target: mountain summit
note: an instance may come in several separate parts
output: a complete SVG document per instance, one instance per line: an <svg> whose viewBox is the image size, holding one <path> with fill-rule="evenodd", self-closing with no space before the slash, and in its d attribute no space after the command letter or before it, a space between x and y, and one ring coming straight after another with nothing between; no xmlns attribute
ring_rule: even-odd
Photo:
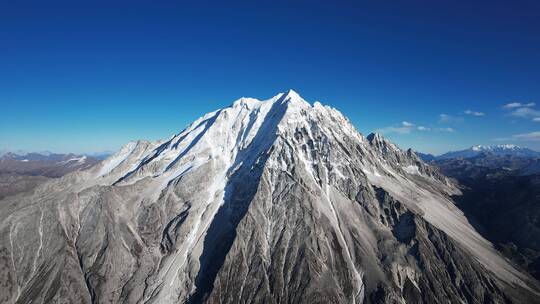
<svg viewBox="0 0 540 304"><path fill-rule="evenodd" d="M449 197L460 194L455 185L435 169L425 164L411 151L403 151L377 133L364 138L338 110L318 103L310 104L292 90L264 101L251 98L241 98L228 107L206 114L170 139L156 142L140 141L128 143L120 151L88 170L76 172L42 186L25 196L5 199L0 205L0 285L3 289L1 302L12 302L149 303L417 303L534 301L537 283L515 268L495 251L492 245L478 234Z"/></svg>

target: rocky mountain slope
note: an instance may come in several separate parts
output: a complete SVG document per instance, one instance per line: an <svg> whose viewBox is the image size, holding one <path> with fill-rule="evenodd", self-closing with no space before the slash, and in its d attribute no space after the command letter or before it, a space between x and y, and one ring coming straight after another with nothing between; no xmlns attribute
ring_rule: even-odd
<svg viewBox="0 0 540 304"><path fill-rule="evenodd" d="M454 183L423 162L411 151L403 151L379 135L362 136L337 110L316 103L312 106L290 90L265 101L247 98L238 99L231 106L205 115L178 134L165 141L129 143L117 153L96 166L44 184L30 194L6 198L0 202L0 303L48 302L109 303L508 303L538 303L538 282L516 269L476 232L449 196L460 194Z"/></svg>
<svg viewBox="0 0 540 304"><path fill-rule="evenodd" d="M42 176L25 175L17 174L0 174L0 200L4 198L9 196L27 192L32 190L41 184L51 179L50 178Z"/></svg>
<svg viewBox="0 0 540 304"><path fill-rule="evenodd" d="M492 241L508 256L538 279L540 279L540 175L537 170L539 162L537 158L506 156L496 156L492 154L481 154L471 158L447 159L434 162L447 176L455 178L462 186L463 195L455 197L456 201L465 214L488 239Z"/></svg>

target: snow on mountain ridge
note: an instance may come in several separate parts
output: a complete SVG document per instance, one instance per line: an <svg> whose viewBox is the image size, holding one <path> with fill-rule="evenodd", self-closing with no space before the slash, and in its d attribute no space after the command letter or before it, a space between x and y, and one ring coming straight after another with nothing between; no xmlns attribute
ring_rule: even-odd
<svg viewBox="0 0 540 304"><path fill-rule="evenodd" d="M478 145L472 146L470 149L474 151L484 151L503 150L514 150L523 149L523 148L517 145L511 144L504 144L500 145L494 145L490 146Z"/></svg>
<svg viewBox="0 0 540 304"><path fill-rule="evenodd" d="M336 109L316 102L312 106L295 92L291 90L285 93L281 93L267 100L260 100L252 98L241 98L232 103L229 107L208 113L190 124L185 130L165 141L151 143L142 141L127 144L117 153L104 161L98 175L105 175L116 172L113 177L104 177L108 180L119 184L132 183L145 177L161 178L168 182L180 175L169 174L175 167L177 171L186 173L185 168L189 163L192 169L210 159L223 159L227 168L240 150L247 149L252 143L253 138L258 134L263 122L276 128L268 128L273 134L266 134L267 137L273 137L282 133L293 132L300 127L309 130L313 121L323 121L332 128L328 132L339 130L354 140L363 144L358 147L364 150L370 150L373 145L381 154L372 155L372 159L378 159L382 162L395 165L393 170L405 173L412 172L411 169L404 170L403 168L411 168L419 165L424 176L441 179L445 183L449 182L434 173L413 154L404 152L379 134L371 134L366 138L359 133L345 116ZM135 157L131 154L138 145L144 145L145 152ZM366 167L380 167L376 162L365 163ZM249 153L259 154L264 152L256 147ZM125 165L124 171L114 169L121 164ZM187 159L189 155L194 155L191 159Z"/></svg>
<svg viewBox="0 0 540 304"><path fill-rule="evenodd" d="M451 151L443 154L436 157L436 159L465 158L473 157L478 155L481 153L486 153L493 154L499 156L504 156L506 155L520 157L540 157L540 152L535 151L527 148L516 145L510 144L504 144L500 145L486 146L480 145L476 145L464 150L455 151Z"/></svg>
<svg viewBox="0 0 540 304"><path fill-rule="evenodd" d="M153 143L154 148L141 159L131 161L138 162L133 165L134 171L148 166L151 162L153 167L150 171L140 172L144 176L151 174L157 176L170 170L188 151L194 148L203 150L205 145L215 145L221 149L218 155L211 156L218 157L224 156L223 152L230 153L232 157L240 150L247 147L261 126L270 110L274 107L274 112L297 113L311 109L319 111L329 111L329 115L343 122L347 120L335 109L316 103L312 106L292 89L285 93L281 93L267 100L261 100L243 97L233 102L229 107L208 113L196 120L181 132L171 137L168 141ZM139 142L126 144L119 152L103 162L103 168L98 175L104 175L114 170L114 168L125 160ZM283 123L274 120L275 125L278 126L278 130L285 128L295 119L299 119L300 115L288 114ZM124 176L118 177L120 182L136 174L137 172L129 172ZM204 142L199 142L202 138Z"/></svg>

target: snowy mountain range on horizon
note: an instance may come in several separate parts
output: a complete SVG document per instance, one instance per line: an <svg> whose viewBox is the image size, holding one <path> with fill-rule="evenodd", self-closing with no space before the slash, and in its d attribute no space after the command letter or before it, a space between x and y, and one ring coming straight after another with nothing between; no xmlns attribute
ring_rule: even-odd
<svg viewBox="0 0 540 304"><path fill-rule="evenodd" d="M429 153L416 152L417 155L426 161L460 158L468 158L477 156L483 154L498 156L524 157L531 158L540 157L540 152L524 147L512 144L501 144L499 145L475 145L463 150L451 151L441 154L437 156Z"/></svg>
<svg viewBox="0 0 540 304"><path fill-rule="evenodd" d="M98 159L104 159L111 155L117 151L110 151L92 152L86 153L64 152L52 152L47 150L43 151L31 151L19 149L13 150L8 149L0 150L0 157L8 156L17 158L24 157L32 158L35 157L39 157L43 158L50 157L56 157L56 158L67 155L82 156L92 157Z"/></svg>
<svg viewBox="0 0 540 304"><path fill-rule="evenodd" d="M497 145L475 145L466 149L449 151L438 155L414 150L415 152L423 161L428 161L457 158L468 158L477 156L483 153L499 156L528 157L540 157L540 152L534 150L529 148L513 144L501 144ZM8 156L21 159L26 158L39 158L43 159L48 158L61 158L67 155L92 157L97 159L102 160L116 153L118 151L106 151L90 153L64 153L45 151L31 152L24 150L0 150L0 158Z"/></svg>

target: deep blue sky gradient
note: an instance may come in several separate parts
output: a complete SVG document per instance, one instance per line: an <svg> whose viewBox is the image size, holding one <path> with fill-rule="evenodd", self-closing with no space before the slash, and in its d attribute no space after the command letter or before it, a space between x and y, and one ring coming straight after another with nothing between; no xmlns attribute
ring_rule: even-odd
<svg viewBox="0 0 540 304"><path fill-rule="evenodd" d="M475 144L515 143L540 149L540 136L530 132L540 131L538 106L532 106L526 115L514 115L502 105L512 102L540 103L540 1L448 1L298 2L260 1L240 2L106 1L1 1L0 9L0 150L92 152L117 149L129 140L166 138L206 112L226 106L239 97L246 96L265 99L292 87L310 102L317 100L341 110L363 134L379 130L403 147L436 153L463 148ZM464 114L466 109L486 113L482 117ZM403 121L414 123L415 127L403 128ZM451 115L451 119L440 121L440 114ZM430 130L418 131L418 125Z"/></svg>

